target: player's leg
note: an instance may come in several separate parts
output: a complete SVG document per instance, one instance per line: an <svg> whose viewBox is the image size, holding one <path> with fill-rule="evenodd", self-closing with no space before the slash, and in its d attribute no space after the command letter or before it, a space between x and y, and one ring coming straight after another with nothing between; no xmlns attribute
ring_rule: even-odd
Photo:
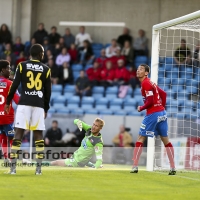
<svg viewBox="0 0 200 200"><path fill-rule="evenodd" d="M55 166L71 167L79 167L78 163L72 158L69 158L60 160L52 161L50 164L50 165Z"/></svg>
<svg viewBox="0 0 200 200"><path fill-rule="evenodd" d="M44 129L45 131L44 113L44 109L37 107L32 107L32 113L30 125L30 130L33 130L34 137L35 141L36 151L36 159L37 165L35 174L37 175L41 175L42 173L41 171L42 161L44 157L44 144L43 135L42 133Z"/></svg>
<svg viewBox="0 0 200 200"><path fill-rule="evenodd" d="M6 134L3 132L1 132L0 137L0 142L1 146L4 159L4 166L7 167L8 165L7 166L8 162L8 143Z"/></svg>
<svg viewBox="0 0 200 200"><path fill-rule="evenodd" d="M61 159L63 160L56 160L51 162L50 165L53 166L64 166L62 167L66 166L65 161L66 160Z"/></svg>

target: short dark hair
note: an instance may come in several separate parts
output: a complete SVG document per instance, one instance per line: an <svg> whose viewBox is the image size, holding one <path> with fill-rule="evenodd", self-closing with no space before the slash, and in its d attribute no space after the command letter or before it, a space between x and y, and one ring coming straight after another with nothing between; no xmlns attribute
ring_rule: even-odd
<svg viewBox="0 0 200 200"><path fill-rule="evenodd" d="M181 39L181 43L186 43L186 40L185 39Z"/></svg>
<svg viewBox="0 0 200 200"><path fill-rule="evenodd" d="M57 120L53 120L52 123L54 123L58 124L58 121Z"/></svg>
<svg viewBox="0 0 200 200"><path fill-rule="evenodd" d="M141 64L138 66L143 66L145 68L145 72L151 73L150 72L150 67L146 64Z"/></svg>
<svg viewBox="0 0 200 200"><path fill-rule="evenodd" d="M30 55L33 57L38 57L40 54L41 53L43 52L43 48L42 45L38 44L34 44L34 46L33 44L30 50Z"/></svg>
<svg viewBox="0 0 200 200"><path fill-rule="evenodd" d="M52 26L51 29L56 29L57 31L57 27L56 26Z"/></svg>
<svg viewBox="0 0 200 200"><path fill-rule="evenodd" d="M10 65L9 61L5 60L0 60L0 71L1 73L2 69L6 69L8 65L9 66Z"/></svg>

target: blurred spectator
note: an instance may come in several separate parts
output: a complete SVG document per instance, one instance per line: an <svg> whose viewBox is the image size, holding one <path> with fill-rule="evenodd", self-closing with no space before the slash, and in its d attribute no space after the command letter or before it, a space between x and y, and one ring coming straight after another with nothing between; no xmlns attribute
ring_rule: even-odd
<svg viewBox="0 0 200 200"><path fill-rule="evenodd" d="M134 46L133 44L134 50L134 54L135 58L137 56L148 56L148 40L145 35L145 31L141 29L138 31L139 37L134 40Z"/></svg>
<svg viewBox="0 0 200 200"><path fill-rule="evenodd" d="M15 73L16 65L15 60L13 61L11 56L9 55L7 55L6 58L6 60L10 62L11 71L14 71Z"/></svg>
<svg viewBox="0 0 200 200"><path fill-rule="evenodd" d="M194 51L194 64L196 67L200 67L200 43L199 41Z"/></svg>
<svg viewBox="0 0 200 200"><path fill-rule="evenodd" d="M25 47L24 46L21 42L21 37L17 37L13 46L13 51L16 56L19 56L20 52L23 52Z"/></svg>
<svg viewBox="0 0 200 200"><path fill-rule="evenodd" d="M65 31L65 35L63 36L65 44L68 49L71 47L71 44L75 44L75 38L73 34L71 34L70 28L66 28Z"/></svg>
<svg viewBox="0 0 200 200"><path fill-rule="evenodd" d="M128 84L129 76L129 75L128 71L124 65L124 61L122 60L118 60L118 67L115 71L115 75L114 84L117 85L124 85Z"/></svg>
<svg viewBox="0 0 200 200"><path fill-rule="evenodd" d="M43 43L43 39L46 37L48 37L48 33L47 32L44 28L44 24L43 23L39 23L38 28L37 32L36 30L35 33L34 32L33 36L36 40L36 43L38 43L42 45Z"/></svg>
<svg viewBox="0 0 200 200"><path fill-rule="evenodd" d="M76 81L76 95L80 96L81 99L84 96L90 96L91 94L91 89L88 78L85 76L85 72L82 70L81 69L80 74L79 78Z"/></svg>
<svg viewBox="0 0 200 200"><path fill-rule="evenodd" d="M90 85L93 86L91 87L99 85L100 80L101 76L100 78L100 72L101 70L99 68L99 64L98 62L94 62L93 67L89 68L86 72L89 80L90 81Z"/></svg>
<svg viewBox="0 0 200 200"><path fill-rule="evenodd" d="M180 47L177 48L174 54L174 58L177 65L180 65L186 63L186 64L190 64L191 62L191 53L190 49L186 46L186 41L185 39L181 39L181 43Z"/></svg>
<svg viewBox="0 0 200 200"><path fill-rule="evenodd" d="M122 49L124 46L125 41L129 41L130 44L132 44L132 36L129 35L129 30L126 26L123 30L123 31L122 35L119 36L117 40L117 42L120 46Z"/></svg>
<svg viewBox="0 0 200 200"><path fill-rule="evenodd" d="M129 69L129 83L134 91L136 87L136 85L139 85L139 81L137 77L136 78L136 74L137 68L136 70L135 66L131 66Z"/></svg>
<svg viewBox="0 0 200 200"><path fill-rule="evenodd" d="M24 53L25 52L20 52L18 59L16 61L16 66L21 62L26 61L26 59Z"/></svg>
<svg viewBox="0 0 200 200"><path fill-rule="evenodd" d="M129 164L131 156L132 150L131 152L131 148L130 148L133 141L132 142L132 138L130 134L125 129L124 125L122 125L121 124L119 133L113 138L114 148L113 147L112 157L113 163L117 163L117 158L120 153L124 155L122 156L125 157L126 161L125 159L126 164Z"/></svg>
<svg viewBox="0 0 200 200"><path fill-rule="evenodd" d="M32 38L29 45L25 46L25 55L28 59L30 55L30 49L32 45L36 44L36 39L34 38Z"/></svg>
<svg viewBox="0 0 200 200"><path fill-rule="evenodd" d="M62 132L60 128L58 126L58 122L55 120L53 120L52 123L52 127L48 129L46 133L44 139L45 137L45 145L49 147L51 147L55 146L57 140L61 140L62 136Z"/></svg>
<svg viewBox="0 0 200 200"><path fill-rule="evenodd" d="M59 55L64 47L66 47L65 44L64 39L65 38L61 37L60 36L59 43L56 43L54 51L53 55L54 53L54 57L55 56Z"/></svg>
<svg viewBox="0 0 200 200"><path fill-rule="evenodd" d="M52 49L52 48L50 44L49 45L49 41L48 37L44 37L43 42L43 47L45 52L50 49L51 51Z"/></svg>
<svg viewBox="0 0 200 200"><path fill-rule="evenodd" d="M117 68L118 66L118 60L123 60L124 62L124 66L126 64L126 60L125 56L121 55L121 50L119 49L116 50L116 55L112 57L109 59L112 63L113 64L113 68Z"/></svg>
<svg viewBox="0 0 200 200"><path fill-rule="evenodd" d="M67 49L68 48L64 47L61 52L62 53L58 55L56 59L56 65L60 66L63 65L64 61L65 62L69 63L71 58L70 57L69 52L68 54Z"/></svg>
<svg viewBox="0 0 200 200"><path fill-rule="evenodd" d="M106 48L106 57L109 58L116 55L116 51L120 49L120 48L117 44L117 43L116 39L112 39L111 44L110 46Z"/></svg>
<svg viewBox="0 0 200 200"><path fill-rule="evenodd" d="M48 59L48 63L47 64L48 66L51 70L51 80L52 84L57 84L58 83L59 71L58 67L56 66L53 59Z"/></svg>
<svg viewBox="0 0 200 200"><path fill-rule="evenodd" d="M2 24L0 30L0 44L6 45L4 44L8 43L12 43L12 36L10 31L9 30L7 25L6 24Z"/></svg>
<svg viewBox="0 0 200 200"><path fill-rule="evenodd" d="M79 49L84 47L84 44L83 44L85 40L90 41L88 42L92 43L92 40L90 34L86 33L85 32L85 27L83 26L82 25L79 29L80 31L76 36L75 44L77 45Z"/></svg>
<svg viewBox="0 0 200 200"><path fill-rule="evenodd" d="M54 45L59 42L60 34L57 33L57 27L53 26L51 28L51 32L48 36L49 40L49 44L52 45Z"/></svg>
<svg viewBox="0 0 200 200"><path fill-rule="evenodd" d="M49 49L45 52L43 60L43 63L47 64L45 63L49 63L48 62L49 59L53 59L54 61L54 57L51 50Z"/></svg>
<svg viewBox="0 0 200 200"><path fill-rule="evenodd" d="M69 63L65 62L64 62L62 66L59 67L59 76L58 74L59 80L59 84L62 84L63 86L63 87L67 84L72 84L73 82L73 74L71 68L69 67Z"/></svg>
<svg viewBox="0 0 200 200"><path fill-rule="evenodd" d="M15 64L16 58L15 54L12 52L12 48L10 43L7 43L5 46L5 50L3 51L1 55L1 59L6 59L7 56L11 56L11 59L14 64Z"/></svg>
<svg viewBox="0 0 200 200"><path fill-rule="evenodd" d="M127 65L128 64L132 64L133 62L134 55L134 51L132 47L131 46L130 42L129 41L125 41L124 46L121 52L121 54L125 56L126 60Z"/></svg>
<svg viewBox="0 0 200 200"><path fill-rule="evenodd" d="M106 67L106 62L107 60L106 53L105 49L102 49L101 52L101 56L97 58L96 59L95 61L99 63L99 67L104 68Z"/></svg>
<svg viewBox="0 0 200 200"><path fill-rule="evenodd" d="M106 68L102 69L101 72L100 77L101 75L101 85L105 87L112 86L113 86L113 84L115 76L115 71L112 67L112 63L111 61L107 61L106 64Z"/></svg>
<svg viewBox="0 0 200 200"><path fill-rule="evenodd" d="M75 44L72 43L69 50L68 51L71 58L71 64L77 63L78 59L78 52L76 48Z"/></svg>
<svg viewBox="0 0 200 200"><path fill-rule="evenodd" d="M94 56L92 48L90 42L87 40L86 39L83 43L83 48L80 52L80 63L84 65L88 65L92 64L92 63L94 60Z"/></svg>

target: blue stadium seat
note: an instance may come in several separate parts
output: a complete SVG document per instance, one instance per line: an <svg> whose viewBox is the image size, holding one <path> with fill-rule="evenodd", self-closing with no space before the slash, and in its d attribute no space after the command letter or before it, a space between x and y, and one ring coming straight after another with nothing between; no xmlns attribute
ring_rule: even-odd
<svg viewBox="0 0 200 200"><path fill-rule="evenodd" d="M71 92L75 93L75 85L66 85L64 88L64 93L68 92L72 93Z"/></svg>
<svg viewBox="0 0 200 200"><path fill-rule="evenodd" d="M101 55L101 51L99 49L95 49L94 51L93 49L93 52L96 58L100 57Z"/></svg>
<svg viewBox="0 0 200 200"><path fill-rule="evenodd" d="M52 85L52 87L51 91L54 92L60 92L61 93L63 88L62 85L58 84L56 85Z"/></svg>
<svg viewBox="0 0 200 200"><path fill-rule="evenodd" d="M124 102L124 100L119 98L115 98L117 99L114 99L110 101L110 105L118 105L122 106L123 102Z"/></svg>
<svg viewBox="0 0 200 200"><path fill-rule="evenodd" d="M193 112L189 114L185 114L185 119L190 120L196 120L198 117L197 112Z"/></svg>
<svg viewBox="0 0 200 200"><path fill-rule="evenodd" d="M75 103L79 104L80 102L80 97L78 96L72 96L72 97L68 99L68 104L71 103Z"/></svg>
<svg viewBox="0 0 200 200"><path fill-rule="evenodd" d="M172 71L173 67L173 65L171 64L165 64L164 67L165 71L170 72Z"/></svg>
<svg viewBox="0 0 200 200"><path fill-rule="evenodd" d="M118 111L114 111L114 115L122 115L123 116L127 115L127 111L125 110L116 110Z"/></svg>
<svg viewBox="0 0 200 200"><path fill-rule="evenodd" d="M127 96L128 95L132 96L133 94L133 90L130 86L127 92Z"/></svg>
<svg viewBox="0 0 200 200"><path fill-rule="evenodd" d="M124 101L124 106L131 106L136 107L137 106L137 102L136 99L132 98L133 99L128 99Z"/></svg>
<svg viewBox="0 0 200 200"><path fill-rule="evenodd" d="M83 103L81 104L89 104L93 105L95 101L94 97L83 97L81 102Z"/></svg>
<svg viewBox="0 0 200 200"><path fill-rule="evenodd" d="M161 78L165 77L165 70L161 70L159 69L158 73L158 77Z"/></svg>
<svg viewBox="0 0 200 200"><path fill-rule="evenodd" d="M100 43L92 43L92 48L93 50L98 49L99 50L103 49L104 45Z"/></svg>
<svg viewBox="0 0 200 200"><path fill-rule="evenodd" d="M71 67L73 71L78 71L78 72L83 69L83 66L80 64L73 64Z"/></svg>
<svg viewBox="0 0 200 200"><path fill-rule="evenodd" d="M109 102L109 99L105 98L100 98L96 100L96 105L106 105L107 106Z"/></svg>
<svg viewBox="0 0 200 200"><path fill-rule="evenodd" d="M136 111L137 113L137 108L136 110L135 106L127 105L125 105L123 109L124 110L128 112L130 112L134 111L135 112Z"/></svg>
<svg viewBox="0 0 200 200"><path fill-rule="evenodd" d="M166 72L166 78L168 78L172 79L180 77L179 76L179 72L172 71L170 72Z"/></svg>
<svg viewBox="0 0 200 200"><path fill-rule="evenodd" d="M112 86L114 87L107 87L106 92L106 94L117 94L118 92L118 87L116 86Z"/></svg>
<svg viewBox="0 0 200 200"><path fill-rule="evenodd" d="M31 45L31 42L30 41L26 41L24 45L25 45L25 49L26 48Z"/></svg>
<svg viewBox="0 0 200 200"><path fill-rule="evenodd" d="M178 119L183 120L185 119L185 114L183 113L177 113L175 114Z"/></svg>
<svg viewBox="0 0 200 200"><path fill-rule="evenodd" d="M95 109L100 111L101 110L107 110L107 108L108 110L107 105L103 105L97 104L95 107Z"/></svg>
<svg viewBox="0 0 200 200"><path fill-rule="evenodd" d="M91 104L86 104L82 103L81 108L82 110L86 110L93 109L93 105Z"/></svg>
<svg viewBox="0 0 200 200"><path fill-rule="evenodd" d="M111 100L117 98L117 95L115 94L106 94L106 98L109 100Z"/></svg>
<svg viewBox="0 0 200 200"><path fill-rule="evenodd" d="M93 65L89 64L90 65L86 65L85 70L86 71L88 69L93 67Z"/></svg>
<svg viewBox="0 0 200 200"><path fill-rule="evenodd" d="M141 88L136 88L133 93L135 94L133 95L141 95Z"/></svg>
<svg viewBox="0 0 200 200"><path fill-rule="evenodd" d="M71 109L71 114L78 115L83 115L84 113L84 111L80 109L73 109L72 111Z"/></svg>
<svg viewBox="0 0 200 200"><path fill-rule="evenodd" d="M100 86L95 86L94 88L93 86L92 92L93 94L98 93L104 93L104 87Z"/></svg>
<svg viewBox="0 0 200 200"><path fill-rule="evenodd" d="M50 107L50 110L49 108L48 113L51 113L52 114L56 112L56 109L52 107Z"/></svg>
<svg viewBox="0 0 200 200"><path fill-rule="evenodd" d="M174 58L172 57L166 57L165 59L165 63L170 64L175 64Z"/></svg>
<svg viewBox="0 0 200 200"><path fill-rule="evenodd" d="M198 92L198 88L197 87L187 86L186 87L186 92L189 94L197 94Z"/></svg>
<svg viewBox="0 0 200 200"><path fill-rule="evenodd" d="M63 95L68 102L68 98L69 100L73 95L74 97L74 93L72 92L67 92L63 94Z"/></svg>
<svg viewBox="0 0 200 200"><path fill-rule="evenodd" d="M50 102L52 103L55 98L59 96L61 96L61 92L52 92L51 95Z"/></svg>
<svg viewBox="0 0 200 200"><path fill-rule="evenodd" d="M69 114L70 112L71 111L67 108L63 108L63 109L58 108L57 111L57 113L62 114Z"/></svg>
<svg viewBox="0 0 200 200"><path fill-rule="evenodd" d="M85 114L92 114L96 115L100 112L97 110L93 110L95 109L91 110L87 110L86 109Z"/></svg>
<svg viewBox="0 0 200 200"><path fill-rule="evenodd" d="M92 97L96 100L101 99L99 98L103 98L103 93L96 93L92 94Z"/></svg>
<svg viewBox="0 0 200 200"><path fill-rule="evenodd" d="M189 114L193 111L191 107L190 108L188 107L183 107L182 109L181 107L181 112L184 113Z"/></svg>
<svg viewBox="0 0 200 200"><path fill-rule="evenodd" d="M73 71L73 74L74 82L79 78L80 74L80 72L78 71Z"/></svg>
<svg viewBox="0 0 200 200"><path fill-rule="evenodd" d="M137 63L143 64L141 63L146 64L148 63L148 57L146 56L136 56L135 61Z"/></svg>
<svg viewBox="0 0 200 200"><path fill-rule="evenodd" d="M129 114L127 115L132 116L141 116L141 113L136 111L132 111L127 113Z"/></svg>
<svg viewBox="0 0 200 200"><path fill-rule="evenodd" d="M132 99L133 98L132 95L128 94L125 96L126 97L122 99L125 101L129 99Z"/></svg>
<svg viewBox="0 0 200 200"><path fill-rule="evenodd" d="M183 90L183 85L172 85L172 91L177 93L178 92Z"/></svg>
<svg viewBox="0 0 200 200"><path fill-rule="evenodd" d="M53 99L53 103L62 103L66 104L67 99L66 98L65 96L61 95L59 96L58 96Z"/></svg>
<svg viewBox="0 0 200 200"><path fill-rule="evenodd" d="M79 104L74 102L73 103L69 103L68 102L67 107L69 110L78 109L79 109Z"/></svg>
<svg viewBox="0 0 200 200"><path fill-rule="evenodd" d="M53 108L57 109L61 109L65 107L65 104L63 103L54 103L53 106Z"/></svg>
<svg viewBox="0 0 200 200"><path fill-rule="evenodd" d="M136 95L138 96L134 96L134 98L138 104L143 104L143 99L141 95Z"/></svg>
<svg viewBox="0 0 200 200"><path fill-rule="evenodd" d="M195 108L197 107L196 102L188 100L189 101L185 101L185 105L186 107Z"/></svg>
<svg viewBox="0 0 200 200"><path fill-rule="evenodd" d="M104 48L106 48L112 45L110 43L106 43L108 44L105 44Z"/></svg>
<svg viewBox="0 0 200 200"><path fill-rule="evenodd" d="M101 115L112 115L113 113L113 111L109 110L103 110L98 113Z"/></svg>
<svg viewBox="0 0 200 200"><path fill-rule="evenodd" d="M119 105L112 105L108 108L113 111L121 110L123 108Z"/></svg>

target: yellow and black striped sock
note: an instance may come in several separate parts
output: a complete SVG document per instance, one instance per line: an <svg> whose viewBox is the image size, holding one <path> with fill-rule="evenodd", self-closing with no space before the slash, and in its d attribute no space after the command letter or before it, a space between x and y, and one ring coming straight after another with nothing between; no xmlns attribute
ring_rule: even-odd
<svg viewBox="0 0 200 200"><path fill-rule="evenodd" d="M21 140L15 139L14 137L11 149L10 157L11 161L12 167L16 167L16 165L18 154L19 149L20 151L21 144Z"/></svg>
<svg viewBox="0 0 200 200"><path fill-rule="evenodd" d="M37 140L36 142L35 140L36 152L37 153L36 156L37 167L41 167L42 160L44 157L44 140Z"/></svg>

